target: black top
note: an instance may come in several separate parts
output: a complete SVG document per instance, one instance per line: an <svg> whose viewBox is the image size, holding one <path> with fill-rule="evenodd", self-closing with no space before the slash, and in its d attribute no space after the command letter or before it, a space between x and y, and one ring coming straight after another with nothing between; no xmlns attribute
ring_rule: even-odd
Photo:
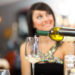
<svg viewBox="0 0 75 75"><path fill-rule="evenodd" d="M51 48L49 53L49 51L47 56L44 56L42 53L40 55L44 56L44 59L47 59L48 58L48 60L47 60L48 62L47 63L37 63L35 64L35 74L34 75L64 75L64 67L62 63L59 63L59 60L57 58L55 59L56 60L55 63L54 62L50 62L48 60L51 60L51 58L52 58L52 61L55 57L53 56L53 54L59 46L62 44L58 43ZM60 61L63 61L60 59ZM51 55L51 56L48 56ZM52 57L50 58L50 57ZM50 54L51 53L51 54ZM42 60L41 61L42 61ZM46 60L45 60L46 61ZM49 62L49 63L48 62Z"/></svg>
<svg viewBox="0 0 75 75"><path fill-rule="evenodd" d="M35 75L64 75L64 73L63 64L53 63L44 63L40 64L36 63L35 66Z"/></svg>

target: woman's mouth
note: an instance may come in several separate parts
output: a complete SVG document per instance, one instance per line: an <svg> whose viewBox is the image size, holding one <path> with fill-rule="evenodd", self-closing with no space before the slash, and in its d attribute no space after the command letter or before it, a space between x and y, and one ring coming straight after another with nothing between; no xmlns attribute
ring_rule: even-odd
<svg viewBox="0 0 75 75"><path fill-rule="evenodd" d="M52 27L52 25L48 24L46 24L42 26L46 27Z"/></svg>

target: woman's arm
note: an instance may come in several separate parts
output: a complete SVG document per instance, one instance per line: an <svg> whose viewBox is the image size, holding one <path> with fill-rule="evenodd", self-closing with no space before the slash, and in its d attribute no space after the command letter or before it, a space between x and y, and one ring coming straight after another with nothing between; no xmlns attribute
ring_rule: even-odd
<svg viewBox="0 0 75 75"><path fill-rule="evenodd" d="M63 44L64 50L64 56L69 54L73 54L74 56L74 43L69 41L64 42L64 46Z"/></svg>
<svg viewBox="0 0 75 75"><path fill-rule="evenodd" d="M20 48L20 52L21 62L21 72L22 74L20 75L31 75L31 69L30 71L31 67L30 69L30 64L26 58L25 57L25 43L23 43Z"/></svg>

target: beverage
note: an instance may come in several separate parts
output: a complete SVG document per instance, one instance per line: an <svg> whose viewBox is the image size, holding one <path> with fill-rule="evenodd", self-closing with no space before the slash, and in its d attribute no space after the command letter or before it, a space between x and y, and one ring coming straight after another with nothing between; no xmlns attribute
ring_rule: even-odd
<svg viewBox="0 0 75 75"><path fill-rule="evenodd" d="M37 29L37 35L43 35L48 36L52 39L56 41L60 41L63 40L64 36L75 36L75 29L73 28L64 28L56 27L54 28L50 31L38 31Z"/></svg>
<svg viewBox="0 0 75 75"><path fill-rule="evenodd" d="M29 55L27 56L26 57L26 58L29 62L34 63L41 61L40 60L39 56L33 56Z"/></svg>
<svg viewBox="0 0 75 75"><path fill-rule="evenodd" d="M70 75L71 71L71 70L74 71L72 69L74 68L75 56L70 54L71 55L66 55L65 58L65 72L64 70L65 74L66 75Z"/></svg>

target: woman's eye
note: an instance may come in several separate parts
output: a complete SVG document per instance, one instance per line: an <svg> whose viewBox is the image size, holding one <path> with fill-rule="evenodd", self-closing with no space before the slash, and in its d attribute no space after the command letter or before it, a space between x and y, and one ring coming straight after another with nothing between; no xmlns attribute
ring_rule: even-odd
<svg viewBox="0 0 75 75"><path fill-rule="evenodd" d="M42 17L43 16L38 16L37 19L41 19Z"/></svg>

